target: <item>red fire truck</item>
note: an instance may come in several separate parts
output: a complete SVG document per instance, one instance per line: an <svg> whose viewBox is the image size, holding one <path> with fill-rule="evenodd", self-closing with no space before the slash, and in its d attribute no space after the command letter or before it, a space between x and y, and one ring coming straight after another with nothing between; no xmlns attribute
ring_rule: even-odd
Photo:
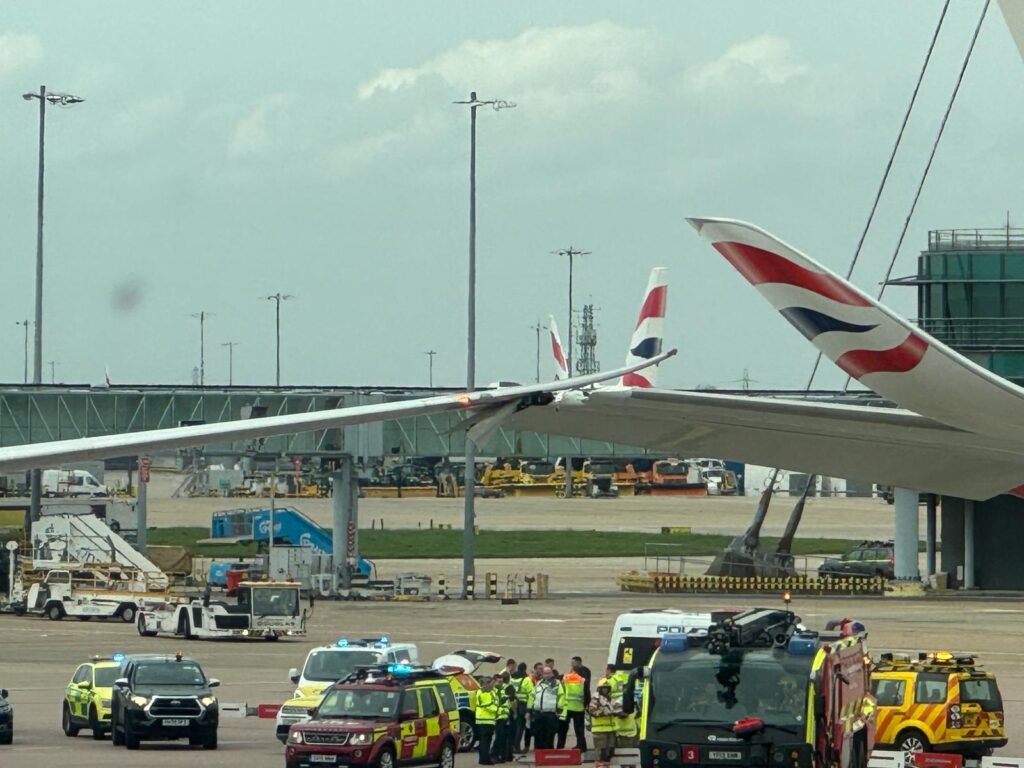
<svg viewBox="0 0 1024 768"><path fill-rule="evenodd" d="M847 620L830 623L827 633L806 630L792 611L754 608L714 623L704 638L666 634L648 666L634 671L624 692L624 707L630 707L637 678L646 678L641 701L640 751L642 768L675 768L685 766L765 766L769 768L864 768L874 744L874 700L870 692L870 671L863 624Z"/></svg>

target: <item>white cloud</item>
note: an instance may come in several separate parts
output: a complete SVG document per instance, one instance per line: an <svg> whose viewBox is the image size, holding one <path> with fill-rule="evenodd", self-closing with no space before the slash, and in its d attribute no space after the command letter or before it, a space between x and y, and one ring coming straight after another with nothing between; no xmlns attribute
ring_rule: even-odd
<svg viewBox="0 0 1024 768"><path fill-rule="evenodd" d="M294 97L287 94L274 94L266 97L238 121L230 138L228 148L229 155L233 157L261 154L274 145L276 137L282 133L280 123L287 113L285 109L293 103Z"/></svg>
<svg viewBox="0 0 1024 768"><path fill-rule="evenodd" d="M37 63L42 58L42 46L38 37L30 34L21 34L10 32L0 33L0 79L19 70L30 67Z"/></svg>
<svg viewBox="0 0 1024 768"><path fill-rule="evenodd" d="M718 58L704 64L687 74L686 82L689 89L699 94L781 86L805 73L808 68L794 58L789 40L771 35L761 35L731 46Z"/></svg>
<svg viewBox="0 0 1024 768"><path fill-rule="evenodd" d="M353 173L370 165L389 154L394 154L437 133L442 128L435 112L418 112L410 123L398 128L385 130L376 134L336 144L330 152L329 158L331 167L341 174Z"/></svg>
<svg viewBox="0 0 1024 768"><path fill-rule="evenodd" d="M455 97L476 89L481 98L502 98L527 104L532 117L548 118L568 115L589 104L600 105L631 100L650 90L646 74L660 41L650 32L601 21L587 26L569 27L530 28L511 39L466 41L416 67L383 69L359 86L358 96L365 100L382 93L396 93L432 81L446 85Z"/></svg>

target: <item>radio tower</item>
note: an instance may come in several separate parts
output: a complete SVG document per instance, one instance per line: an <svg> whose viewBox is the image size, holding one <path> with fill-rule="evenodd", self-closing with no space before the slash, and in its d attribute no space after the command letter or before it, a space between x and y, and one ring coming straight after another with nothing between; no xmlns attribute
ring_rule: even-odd
<svg viewBox="0 0 1024 768"><path fill-rule="evenodd" d="M576 362L576 372L582 375L594 374L600 372L600 365L596 357L597 336L594 321L594 304L585 304L582 310L582 319L578 339L579 356Z"/></svg>

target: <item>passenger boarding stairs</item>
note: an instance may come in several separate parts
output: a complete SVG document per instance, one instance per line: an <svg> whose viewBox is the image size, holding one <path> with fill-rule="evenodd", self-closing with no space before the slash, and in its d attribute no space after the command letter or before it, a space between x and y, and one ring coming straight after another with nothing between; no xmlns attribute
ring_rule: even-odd
<svg viewBox="0 0 1024 768"><path fill-rule="evenodd" d="M89 565L108 565L115 564L138 572L158 589L166 589L169 582L167 577L158 566L136 550L95 515L49 515L32 524L32 568L41 570L74 564Z"/></svg>

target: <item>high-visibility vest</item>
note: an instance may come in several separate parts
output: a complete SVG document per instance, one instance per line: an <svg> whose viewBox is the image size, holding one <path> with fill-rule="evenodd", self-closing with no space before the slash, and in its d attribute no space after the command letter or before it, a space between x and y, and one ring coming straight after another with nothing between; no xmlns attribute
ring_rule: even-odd
<svg viewBox="0 0 1024 768"><path fill-rule="evenodd" d="M617 736L625 738L635 738L638 734L638 729L635 713L631 713L627 715L621 715L615 718L615 729Z"/></svg>
<svg viewBox="0 0 1024 768"><path fill-rule="evenodd" d="M521 678L513 678L511 684L516 688L516 701L523 702L529 704L532 699L535 685L532 680L526 675Z"/></svg>
<svg viewBox="0 0 1024 768"><path fill-rule="evenodd" d="M569 712L584 712L585 683L584 678L575 672L569 672L563 676L562 682L563 696L563 710Z"/></svg>
<svg viewBox="0 0 1024 768"><path fill-rule="evenodd" d="M497 720L507 720L510 713L510 708L511 700L503 693L498 696L497 710L496 714Z"/></svg>
<svg viewBox="0 0 1024 768"><path fill-rule="evenodd" d="M616 732L616 718L613 712L613 707L610 700L595 696L592 700L589 709L590 714L591 730L593 734L604 733Z"/></svg>
<svg viewBox="0 0 1024 768"><path fill-rule="evenodd" d="M536 711L553 713L561 710L562 699L562 689L561 685L552 680L550 683L542 680L535 685L530 708Z"/></svg>
<svg viewBox="0 0 1024 768"><path fill-rule="evenodd" d="M498 694L493 691L481 690L477 694L475 713L475 722L479 725L493 725L498 716L499 701Z"/></svg>

